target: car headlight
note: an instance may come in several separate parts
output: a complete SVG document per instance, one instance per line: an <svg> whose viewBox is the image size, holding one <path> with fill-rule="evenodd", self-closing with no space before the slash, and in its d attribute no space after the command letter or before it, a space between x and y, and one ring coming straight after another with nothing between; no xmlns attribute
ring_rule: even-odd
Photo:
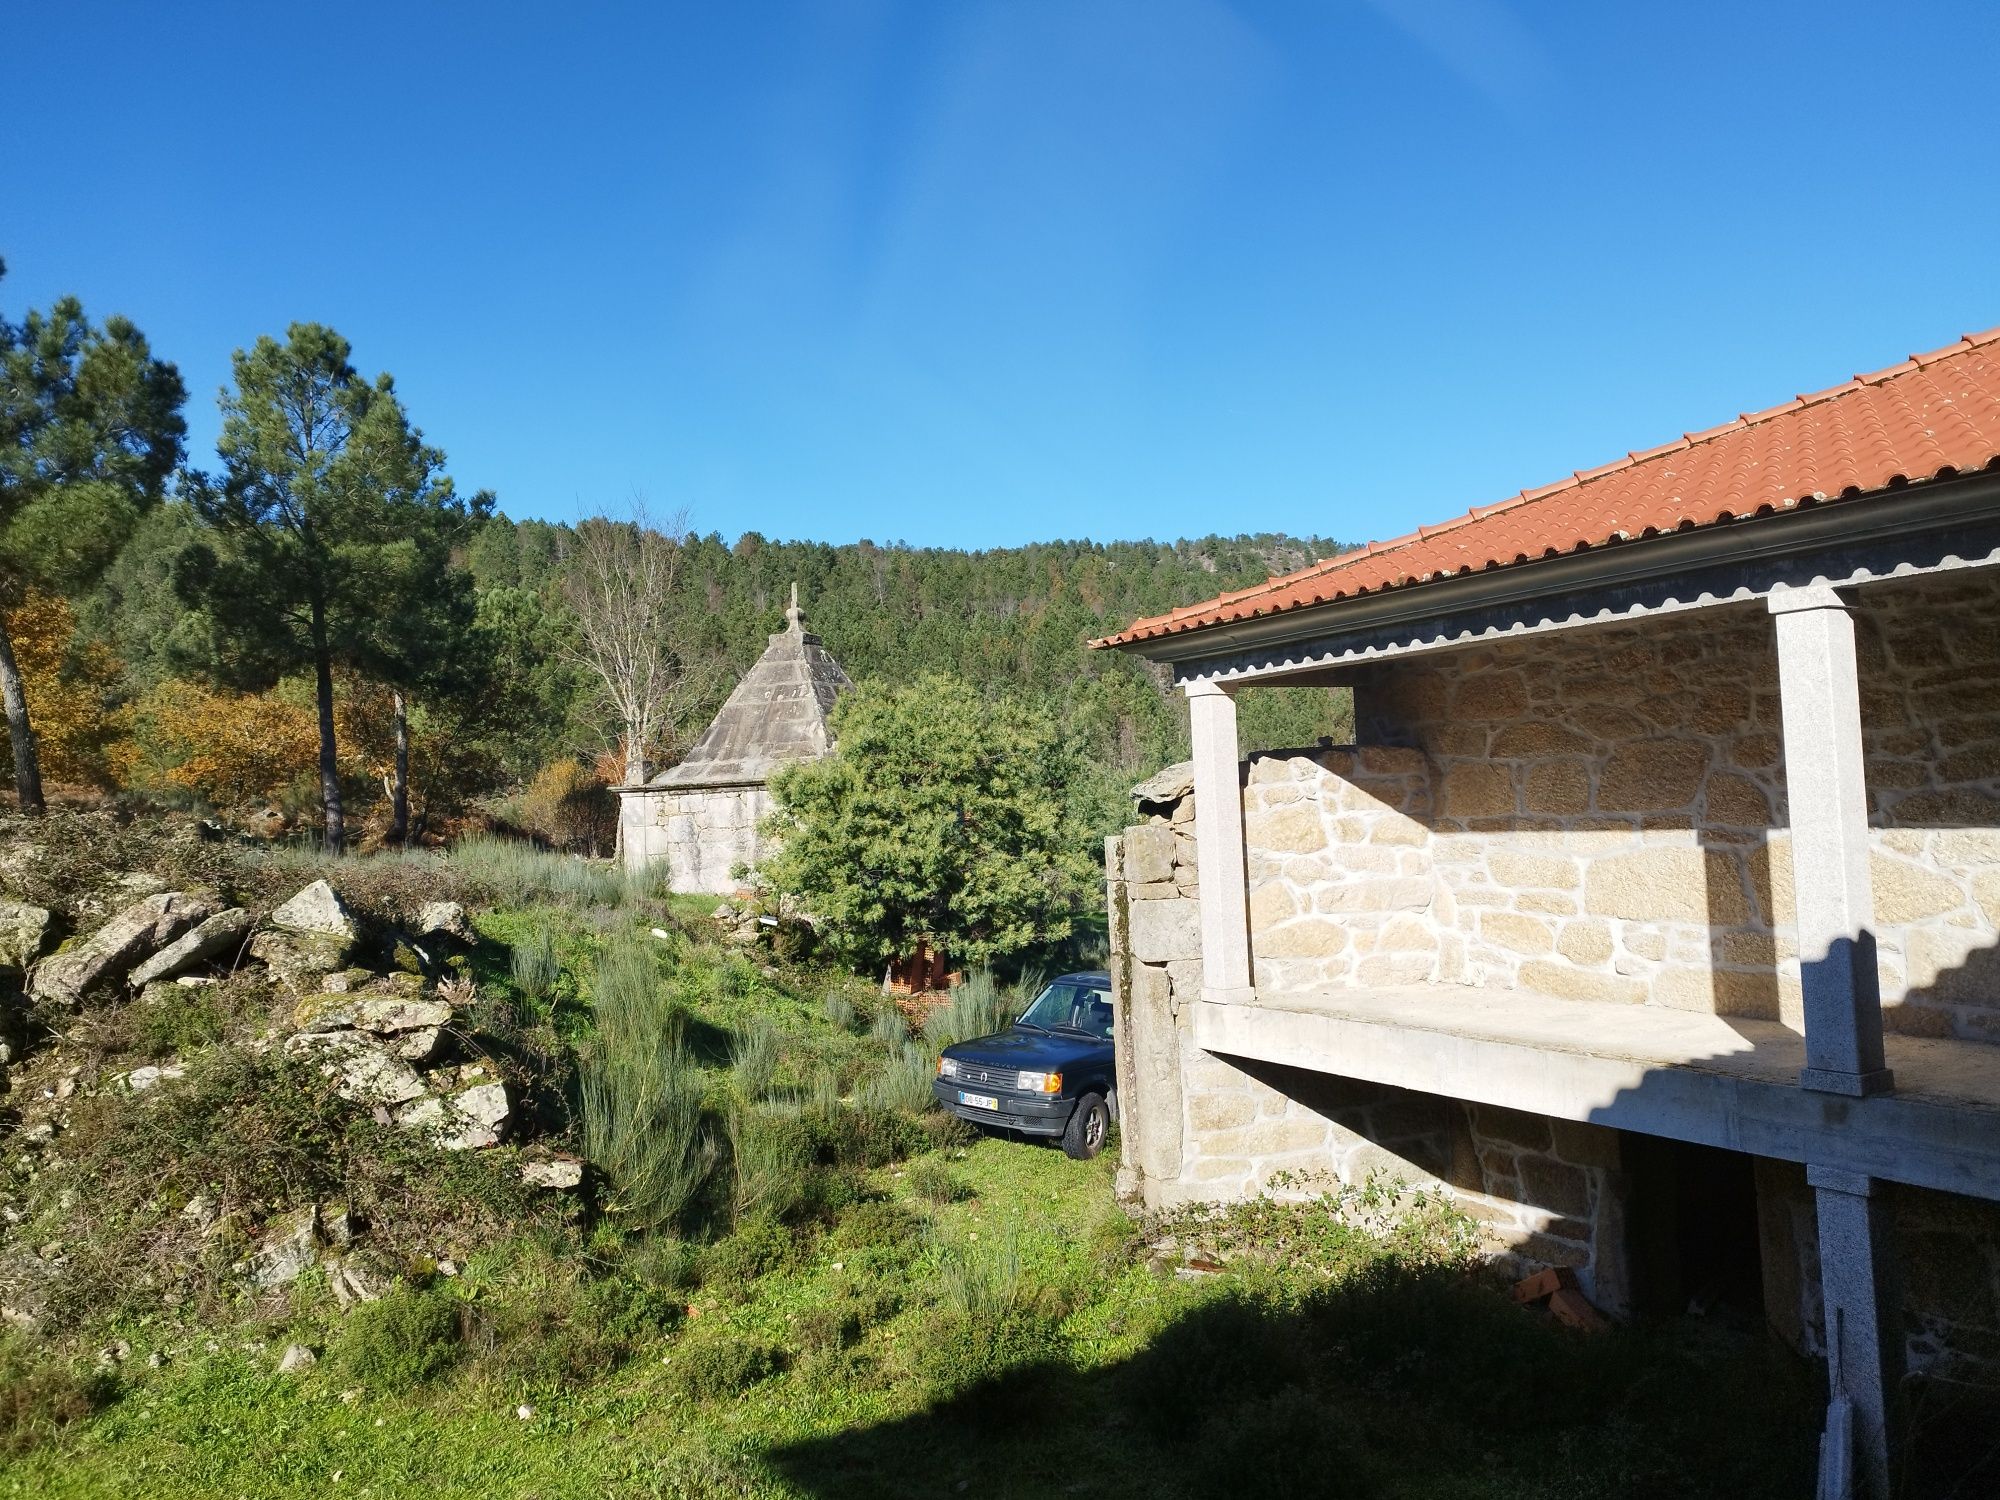
<svg viewBox="0 0 2000 1500"><path fill-rule="evenodd" d="M941 1056L938 1062L937 1071L939 1076L950 1078L956 1078L959 1074L959 1065L957 1060L951 1057Z"/></svg>
<svg viewBox="0 0 2000 1500"><path fill-rule="evenodd" d="M1062 1074L1058 1072L1033 1072L1023 1071L1018 1074L1016 1083L1017 1089L1024 1092L1054 1094L1059 1094L1062 1086Z"/></svg>

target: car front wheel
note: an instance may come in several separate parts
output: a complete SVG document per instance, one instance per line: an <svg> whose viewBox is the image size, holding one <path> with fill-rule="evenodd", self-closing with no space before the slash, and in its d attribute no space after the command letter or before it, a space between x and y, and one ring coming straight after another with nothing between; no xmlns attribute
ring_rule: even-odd
<svg viewBox="0 0 2000 1500"><path fill-rule="evenodd" d="M1084 1095L1078 1102L1062 1138L1062 1147L1069 1157L1080 1160L1093 1158L1101 1151L1107 1138L1110 1121L1110 1112L1104 1096L1093 1092Z"/></svg>

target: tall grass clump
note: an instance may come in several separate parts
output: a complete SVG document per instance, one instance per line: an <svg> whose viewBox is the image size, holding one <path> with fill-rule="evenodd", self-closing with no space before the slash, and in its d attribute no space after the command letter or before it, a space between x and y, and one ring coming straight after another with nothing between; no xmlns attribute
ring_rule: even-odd
<svg viewBox="0 0 2000 1500"><path fill-rule="evenodd" d="M510 955L511 978L523 999L534 1005L544 1004L552 992L559 973L559 966L553 930L547 921L537 921L512 949Z"/></svg>
<svg viewBox="0 0 2000 1500"><path fill-rule="evenodd" d="M827 992L822 1001L822 1012L825 1018L839 1030L852 1031L858 1019L856 1008L850 1000L836 990Z"/></svg>
<svg viewBox="0 0 2000 1500"><path fill-rule="evenodd" d="M936 1049L1002 1031L1024 1010L1039 984L1029 980L1014 988L1001 988L990 971L978 971L951 990L947 1003L929 1016L924 1025L925 1039Z"/></svg>
<svg viewBox="0 0 2000 1500"><path fill-rule="evenodd" d="M452 847L447 857L461 875L493 892L502 905L528 905L540 900L577 905L617 905L636 887L618 866L545 851L525 842L488 835L471 836Z"/></svg>
<svg viewBox="0 0 2000 1500"><path fill-rule="evenodd" d="M936 1069L935 1058L918 1044L905 1041L899 1051L860 1091L860 1102L869 1108L918 1112L928 1107L932 1100L932 1082Z"/></svg>
<svg viewBox="0 0 2000 1500"><path fill-rule="evenodd" d="M885 1003L875 1016L870 1029L871 1036L894 1053L903 1047L909 1036L909 1028L898 1008L892 1003Z"/></svg>
<svg viewBox="0 0 2000 1500"><path fill-rule="evenodd" d="M765 1017L757 1017L734 1038L731 1047L731 1074L739 1097L748 1103L761 1100L771 1093L781 1059L782 1043L776 1027Z"/></svg>
<svg viewBox="0 0 2000 1500"><path fill-rule="evenodd" d="M685 1015L666 1001L650 952L633 939L620 937L608 942L599 963L591 1002L596 1031L580 1053L585 1155L608 1177L614 1191L605 1208L633 1228L669 1230L678 1224L707 1184L717 1165L718 1147L708 1112L704 1077L685 1044Z"/></svg>

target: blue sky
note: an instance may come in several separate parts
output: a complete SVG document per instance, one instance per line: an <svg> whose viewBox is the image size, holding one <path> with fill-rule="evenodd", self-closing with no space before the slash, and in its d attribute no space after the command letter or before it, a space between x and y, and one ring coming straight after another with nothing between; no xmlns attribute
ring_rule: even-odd
<svg viewBox="0 0 2000 1500"><path fill-rule="evenodd" d="M1263 530L1381 539L2000 322L2000 123L1987 86L2000 59L2000 5L1927 1L1644 5L1516 0L731 0L641 5L5 4L9 104L0 114L0 305L13 314L66 292L136 319L188 378L195 458L209 463L229 351L299 318L337 326L367 372L388 369L463 488L493 487L508 513L564 519L645 499L706 531L974 546Z"/></svg>

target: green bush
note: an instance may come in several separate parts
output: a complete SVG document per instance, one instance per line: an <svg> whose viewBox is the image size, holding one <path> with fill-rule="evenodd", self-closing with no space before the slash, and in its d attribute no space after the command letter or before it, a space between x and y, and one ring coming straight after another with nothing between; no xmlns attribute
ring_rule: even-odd
<svg viewBox="0 0 2000 1500"><path fill-rule="evenodd" d="M858 1013L852 1002L838 991L829 991L822 1000L822 1015L836 1028L843 1031L852 1031L858 1021Z"/></svg>
<svg viewBox="0 0 2000 1500"><path fill-rule="evenodd" d="M858 1250L887 1249L913 1254L924 1227L921 1221L899 1202L887 1199L865 1199L849 1205L839 1216L831 1236L831 1244L837 1248Z"/></svg>
<svg viewBox="0 0 2000 1500"><path fill-rule="evenodd" d="M0 1454L23 1454L57 1437L64 1429L84 1420L108 1404L116 1392L111 1378L104 1373L81 1374L71 1361L46 1348L36 1349L21 1334L0 1335Z"/></svg>
<svg viewBox="0 0 2000 1500"><path fill-rule="evenodd" d="M358 1306L343 1323L335 1353L338 1367L371 1388L388 1393L405 1392L451 1369L462 1353L459 1313L451 1298L439 1290L397 1286L376 1301Z"/></svg>
<svg viewBox="0 0 2000 1500"><path fill-rule="evenodd" d="M818 1198L820 1167L815 1158L815 1142L794 1113L739 1104L730 1114L730 1141L734 1183L732 1208L738 1220L760 1213L782 1220L801 1216Z"/></svg>
<svg viewBox="0 0 2000 1500"><path fill-rule="evenodd" d="M924 1156L912 1162L906 1172L906 1182L913 1194L933 1204L942 1205L959 1201L970 1196L970 1189L952 1170L943 1158L936 1156Z"/></svg>
<svg viewBox="0 0 2000 1500"><path fill-rule="evenodd" d="M861 1090L860 1097L864 1104L877 1110L899 1110L914 1114L927 1109L932 1103L932 1085L937 1066L935 1058L915 1043L905 1042L898 1056L890 1060Z"/></svg>
<svg viewBox="0 0 2000 1500"><path fill-rule="evenodd" d="M753 1103L770 1095L781 1060L782 1044L778 1031L767 1017L760 1016L755 1018L736 1035L731 1044L731 1073L739 1098Z"/></svg>
<svg viewBox="0 0 2000 1500"><path fill-rule="evenodd" d="M801 1235L769 1214L756 1214L742 1221L732 1233L708 1246L701 1255L701 1283L730 1295L740 1294L761 1277L798 1261L805 1246Z"/></svg>
<svg viewBox="0 0 2000 1500"><path fill-rule="evenodd" d="M770 1345L745 1338L725 1337L687 1343L672 1356L672 1382L693 1400L706 1401L737 1395L783 1370L784 1352Z"/></svg>
<svg viewBox="0 0 2000 1500"><path fill-rule="evenodd" d="M221 1040L227 1029L229 1016L212 986L188 988L175 987L164 996L148 1000L137 1009L140 1048L150 1057L185 1056Z"/></svg>

